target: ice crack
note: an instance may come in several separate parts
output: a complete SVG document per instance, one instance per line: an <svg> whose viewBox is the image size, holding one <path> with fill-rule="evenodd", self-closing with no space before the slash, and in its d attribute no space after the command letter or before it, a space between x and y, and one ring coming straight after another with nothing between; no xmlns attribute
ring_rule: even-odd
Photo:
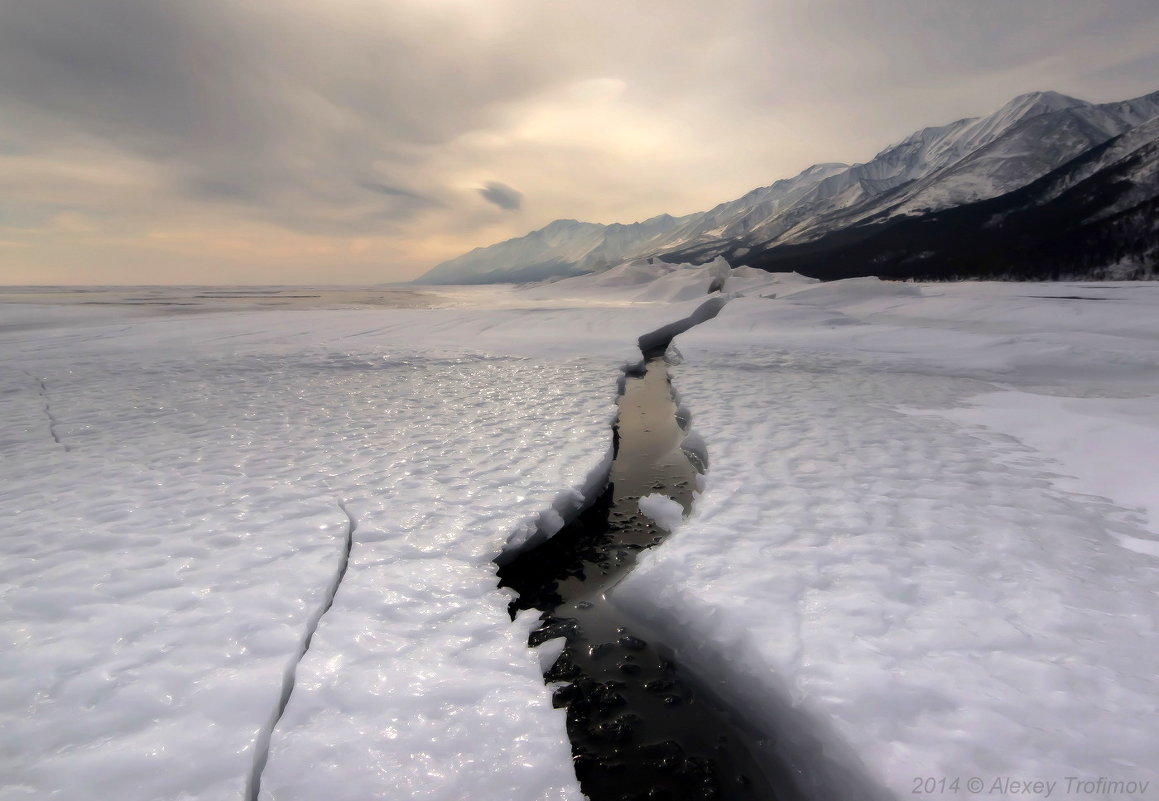
<svg viewBox="0 0 1159 801"><path fill-rule="evenodd" d="M283 675L282 688L277 707L269 722L260 732L255 745L253 765L247 781L245 792L245 801L257 801L260 791L261 778L268 760L271 737L286 709L295 686L297 669L310 647L313 637L322 618L333 605L335 597L347 571L353 543L353 536L357 528L357 522L348 510L344 501L337 499L336 504L345 516L347 521L344 545L338 568L327 588L321 603L307 621L302 639L295 657L287 667Z"/></svg>
<svg viewBox="0 0 1159 801"><path fill-rule="evenodd" d="M28 376L38 384L40 396L43 402L43 408L48 420L48 426L50 435L55 443L63 448L66 452L71 451L71 447L62 441L57 431L58 422L53 413L47 385L44 379L37 377L26 371L25 372Z"/></svg>
<svg viewBox="0 0 1159 801"><path fill-rule="evenodd" d="M553 534L500 559L499 584L517 592L509 607L513 617L526 608L540 610L540 625L530 633L528 644L538 649L545 680L553 686L552 706L565 708L575 770L583 793L594 801L657 796L703 801L708 799L802 801L791 767L767 753L763 729L716 693L716 677L697 676L649 622L607 595L635 565L639 552L658 545L683 522L707 464L707 446L688 430L689 413L678 404L667 370L673 337L717 315L728 298L712 298L685 317L639 337L642 364L626 369L613 430L615 456L604 492Z"/></svg>

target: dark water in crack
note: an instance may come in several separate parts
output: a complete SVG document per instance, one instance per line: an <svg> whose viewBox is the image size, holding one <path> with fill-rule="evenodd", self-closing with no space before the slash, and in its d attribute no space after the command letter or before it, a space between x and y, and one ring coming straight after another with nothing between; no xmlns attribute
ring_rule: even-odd
<svg viewBox="0 0 1159 801"><path fill-rule="evenodd" d="M639 511L639 497L658 491L689 509L697 472L680 448L682 437L663 358L652 353L643 372L628 375L616 428L616 453L609 484L602 496L576 519L544 543L515 557L499 569L500 584L520 593L510 610L537 609L544 613L529 642L533 646L556 637L566 638L566 648L544 677L548 682L566 682L554 691L554 705L565 708L577 775L584 793L593 801L636 799L684 801L715 799L796 801L791 774L762 754L763 736L705 689L705 684L674 662L671 651L606 599L604 594L632 567L639 551L660 543L667 534Z"/></svg>

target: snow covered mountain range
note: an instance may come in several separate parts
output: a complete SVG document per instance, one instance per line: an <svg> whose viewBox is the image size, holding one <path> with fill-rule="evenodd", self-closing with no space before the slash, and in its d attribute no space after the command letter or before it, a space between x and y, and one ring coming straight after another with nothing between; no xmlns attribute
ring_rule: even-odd
<svg viewBox="0 0 1159 801"><path fill-rule="evenodd" d="M526 236L477 249L435 267L417 281L426 284L526 281L602 270L627 259L655 257L678 262L704 262L723 255L729 262L826 278L872 275L926 278L975 275L1037 277L1068 275L1144 277L1152 275L1159 252L1157 154L1159 147L1159 92L1121 102L1094 104L1053 92L1037 92L1018 96L990 115L919 130L864 164L824 163L703 212L676 218L666 214L632 225L601 225L560 219ZM1011 245L1022 260L992 258L994 252L1009 252Z"/></svg>

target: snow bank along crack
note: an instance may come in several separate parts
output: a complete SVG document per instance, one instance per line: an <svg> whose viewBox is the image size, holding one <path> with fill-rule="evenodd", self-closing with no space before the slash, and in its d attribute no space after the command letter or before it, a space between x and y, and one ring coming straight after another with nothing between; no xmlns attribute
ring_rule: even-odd
<svg viewBox="0 0 1159 801"><path fill-rule="evenodd" d="M711 298L700 305L688 316L663 326L651 332L641 335L638 340L638 344L646 359L663 354L676 336L700 324L717 316L727 303L729 298L719 296Z"/></svg>
<svg viewBox="0 0 1159 801"><path fill-rule="evenodd" d="M260 732L255 744L253 765L247 783L245 794L246 801L257 801L260 792L261 778L268 759L271 738L286 709L295 686L297 669L308 651L320 621L333 605L335 597L347 571L357 524L343 500L337 500L336 504L346 518L345 537L338 567L324 594L322 601L307 621L302 639L296 654L284 672L282 686L277 707L269 722Z"/></svg>
<svg viewBox="0 0 1159 801"><path fill-rule="evenodd" d="M596 500L550 538L503 560L499 570L500 584L520 593L510 606L513 617L523 610L539 610L541 623L529 636L529 645L539 647L546 680L555 685L553 705L565 708L576 773L585 794L594 801L625 798L718 799L798 799L788 770L770 763L760 747L761 734L709 691L707 684L676 663L673 653L644 624L610 602L605 593L631 569L639 552L660 543L691 506L698 473L683 446L686 434L678 418L664 354L674 334L716 314L724 302L716 298L686 319L639 338L646 357L641 366L627 370L614 429L614 458L609 483ZM656 524L656 507L668 507L666 526Z"/></svg>
<svg viewBox="0 0 1159 801"><path fill-rule="evenodd" d="M43 408L48 420L48 426L50 435L55 443L61 446L66 452L71 450L70 446L62 441L57 431L58 422L53 414L48 388L44 379L37 377L27 371L23 371L38 384L40 396L43 402Z"/></svg>

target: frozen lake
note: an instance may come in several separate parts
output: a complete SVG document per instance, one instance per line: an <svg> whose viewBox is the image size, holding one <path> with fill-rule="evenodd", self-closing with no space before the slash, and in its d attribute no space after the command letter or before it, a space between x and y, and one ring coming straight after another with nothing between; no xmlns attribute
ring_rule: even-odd
<svg viewBox="0 0 1159 801"><path fill-rule="evenodd" d="M602 487L611 463L617 384L640 357L639 338L693 315L723 279L720 314L676 336L671 368L685 449L709 457L689 518L669 519L662 497L651 508L674 532L611 592L609 599L714 684L711 689L768 732L808 798L912 798L915 778L959 777L962 797L1002 797L1001 776L1054 781L1108 779L1085 797L1157 799L1159 629L1159 291L1149 284L887 284L864 278L825 285L743 269L639 266L540 287L422 289L182 288L10 289L0 301L0 772L0 799L239 799L258 788L262 799L580 799L565 722L541 679L550 655L526 648L536 614L510 621L493 560L557 532Z"/></svg>
<svg viewBox="0 0 1159 801"><path fill-rule="evenodd" d="M174 312L182 310L192 311L291 308L332 309L399 308L433 307L440 304L440 296L437 292L400 287L292 287L230 286L52 287L0 287L0 303L134 307L155 307Z"/></svg>

